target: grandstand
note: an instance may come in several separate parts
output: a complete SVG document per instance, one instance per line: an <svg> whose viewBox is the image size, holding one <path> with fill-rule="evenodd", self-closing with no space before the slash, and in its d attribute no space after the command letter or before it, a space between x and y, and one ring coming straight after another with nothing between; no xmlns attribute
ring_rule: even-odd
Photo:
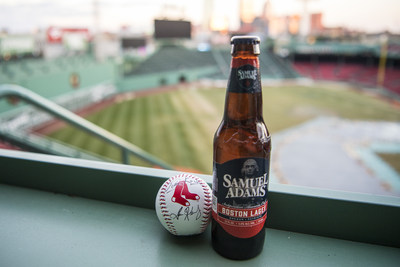
<svg viewBox="0 0 400 267"><path fill-rule="evenodd" d="M400 59L399 46L391 45L383 56L380 45L364 45L357 43L323 42L318 42L313 44L301 43L293 43L286 47L290 53L290 57L293 63L293 68L301 75L317 80L324 80L350 83L357 86L367 88L383 88L385 94L389 94L400 95ZM385 64L381 65L381 70L384 74L382 83L378 78L380 60L384 59Z"/></svg>
<svg viewBox="0 0 400 267"><path fill-rule="evenodd" d="M189 69L205 67L215 64L215 60L210 52L201 52L197 50L189 49L185 47L181 46L162 46L152 55L146 60L137 66L136 69L131 72L126 74L127 76L134 75L140 75L145 74L162 72L169 71L172 69L178 71Z"/></svg>
<svg viewBox="0 0 400 267"><path fill-rule="evenodd" d="M37 59L28 59L6 62L2 62L0 69L0 78L1 84L17 84L27 88L40 95L50 99L59 98L55 101L57 102L64 96L71 99L71 95L80 94L80 91L85 90L90 87L96 86L102 83L114 83L116 78L115 63L110 61L102 62L98 62L92 57L88 55L76 56L64 57L51 60ZM0 104L0 113L15 108L4 102ZM72 78L75 76L77 80L73 83Z"/></svg>
<svg viewBox="0 0 400 267"><path fill-rule="evenodd" d="M230 50L214 48L209 51L200 51L196 49L191 49L181 46L162 46L151 56L145 61L137 65L135 69L130 72L125 74L127 76L144 75L142 74L169 72L171 69L179 72L183 72L195 69L202 68L213 67L218 66L211 72L196 78L227 79L229 72L230 58L231 60ZM299 77L292 67L277 56L268 51L263 51L260 56L260 68L262 78L269 79L287 79Z"/></svg>
<svg viewBox="0 0 400 267"><path fill-rule="evenodd" d="M325 62L319 63L317 64L309 62L295 62L293 65L297 72L304 76L317 80L324 80L351 83L370 88L375 88L380 87L377 77L378 75L378 67L374 66L367 66L362 64L352 63L341 64ZM393 69L386 69L384 84L383 82L383 87L395 93L400 94L400 69Z"/></svg>

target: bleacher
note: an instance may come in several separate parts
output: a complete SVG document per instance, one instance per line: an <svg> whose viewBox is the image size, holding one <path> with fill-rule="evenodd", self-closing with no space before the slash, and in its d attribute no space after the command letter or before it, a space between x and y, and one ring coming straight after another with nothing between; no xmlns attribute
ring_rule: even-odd
<svg viewBox="0 0 400 267"><path fill-rule="evenodd" d="M169 71L174 70L178 71L211 66L218 66L218 70L214 73L206 75L204 78L219 79L227 79L228 77L231 57L229 50L214 49L205 52L178 46L167 46L161 48L146 60L140 64L131 72L127 74L129 76ZM276 79L280 79L295 78L299 76L291 66L273 54L267 51L263 51L260 56L260 65L261 75L263 78Z"/></svg>
<svg viewBox="0 0 400 267"><path fill-rule="evenodd" d="M292 65L296 71L305 76L317 80L324 80L344 82L348 82L371 88L379 87L377 76L378 76L378 67L374 66L370 66L354 63L341 64L329 62L311 63L313 62L296 62ZM383 86L390 91L395 93L400 94L400 69L390 68L386 68L385 73L385 78Z"/></svg>
<svg viewBox="0 0 400 267"><path fill-rule="evenodd" d="M12 82L19 83L23 80L28 78L37 76L53 74L59 72L68 71L72 71L78 68L94 66L96 63L91 56L85 55L80 56L62 57L55 59L51 60L35 59L26 59L7 62L2 60L0 70L0 79L3 83Z"/></svg>
<svg viewBox="0 0 400 267"><path fill-rule="evenodd" d="M53 99L75 93L79 94L81 90L102 84L103 82L112 83L116 80L116 71L115 63L110 61L99 62L89 55L64 57L50 60L40 59L25 59L13 61L2 61L0 65L0 84L16 84L28 88L32 91L48 99ZM10 105L4 101L0 101L0 114L4 112L15 108L15 106ZM77 85L72 84L71 78L73 75L78 78Z"/></svg>
<svg viewBox="0 0 400 267"><path fill-rule="evenodd" d="M260 63L261 65L262 77L274 78L287 79L291 79L296 78L300 76L291 66L291 65L279 57L272 53L267 52L269 53L264 53L260 55ZM271 76L270 75L271 73L275 74Z"/></svg>
<svg viewBox="0 0 400 267"><path fill-rule="evenodd" d="M388 49L386 59L385 75L383 85L378 80L378 71L379 63L382 57L381 43L366 43L338 41L318 41L314 43L308 43L293 41L288 45L281 46L291 52L293 63L293 68L302 75L317 80L324 80L351 83L358 86L366 88L377 88L382 87L386 89L384 93L393 94L391 93L400 94L400 89L399 46L394 39L389 41Z"/></svg>
<svg viewBox="0 0 400 267"><path fill-rule="evenodd" d="M146 60L140 64L131 72L126 74L127 76L154 73L174 70L178 71L190 68L197 68L211 65L216 63L215 62L211 53L212 52L201 52L197 50L194 50L183 47L173 46L164 46L158 50Z"/></svg>

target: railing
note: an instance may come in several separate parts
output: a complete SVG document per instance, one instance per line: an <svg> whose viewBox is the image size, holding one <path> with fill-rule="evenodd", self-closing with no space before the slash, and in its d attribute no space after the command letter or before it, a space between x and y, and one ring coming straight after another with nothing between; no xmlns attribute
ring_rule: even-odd
<svg viewBox="0 0 400 267"><path fill-rule="evenodd" d="M24 131L12 130L5 127L0 127L0 139L6 142L14 145L24 150L37 153L53 155L67 157L83 159L99 161L110 162L118 162L109 158L100 156L94 153L69 145L58 140L50 139L40 135L34 134Z"/></svg>
<svg viewBox="0 0 400 267"><path fill-rule="evenodd" d="M4 84L6 85L0 85L0 99L4 97L15 97L35 106L56 117L107 142L115 146L121 150L122 163L129 164L129 155L131 154L149 163L165 169L173 169L170 165L162 161L136 146L108 131L86 120L70 111L39 95L23 87L16 85Z"/></svg>

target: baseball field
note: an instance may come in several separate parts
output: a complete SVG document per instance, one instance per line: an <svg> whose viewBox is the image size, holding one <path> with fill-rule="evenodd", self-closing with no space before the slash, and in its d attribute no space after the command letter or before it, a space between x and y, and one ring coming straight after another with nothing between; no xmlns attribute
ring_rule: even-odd
<svg viewBox="0 0 400 267"><path fill-rule="evenodd" d="M88 120L110 131L134 144L179 169L210 174L212 170L212 141L214 133L220 122L223 113L225 97L225 88L210 88L202 86L191 85L185 86L181 85L174 90L167 92L150 94L146 96L126 98L122 97L112 105L102 110L87 116ZM299 85L263 86L263 109L265 122L272 134L297 125L319 116L334 116L356 120L381 121L393 121L400 122L400 108L399 103L390 99L376 96L340 85L322 84L318 85ZM121 161L121 154L119 150L105 143L100 140L72 127L66 126L50 134L51 137L72 145L117 161ZM380 155L395 168L399 169L400 155ZM131 164L143 166L150 165L132 157Z"/></svg>

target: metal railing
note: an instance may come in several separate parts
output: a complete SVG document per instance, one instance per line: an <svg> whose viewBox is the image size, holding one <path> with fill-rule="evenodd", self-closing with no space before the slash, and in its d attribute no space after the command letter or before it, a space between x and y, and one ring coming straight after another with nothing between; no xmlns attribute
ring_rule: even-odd
<svg viewBox="0 0 400 267"><path fill-rule="evenodd" d="M165 169L173 169L170 165L164 162L138 147L134 145L114 134L90 122L68 110L45 98L21 86L8 84L0 85L0 98L7 97L15 97L35 106L52 115L66 122L115 146L121 150L122 163L129 164L129 156L131 154L149 163Z"/></svg>

